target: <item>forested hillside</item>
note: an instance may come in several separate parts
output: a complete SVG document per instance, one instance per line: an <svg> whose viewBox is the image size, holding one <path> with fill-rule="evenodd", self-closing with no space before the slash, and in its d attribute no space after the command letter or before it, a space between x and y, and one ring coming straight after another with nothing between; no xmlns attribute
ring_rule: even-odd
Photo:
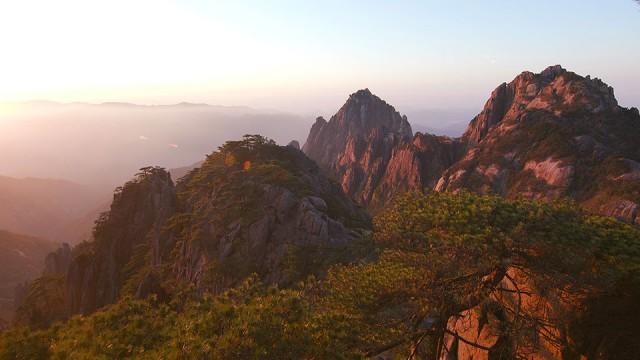
<svg viewBox="0 0 640 360"><path fill-rule="evenodd" d="M76 316L64 323L39 331L17 328L5 333L0 340L0 358L210 358L214 359L315 358L405 358L417 355L423 358L445 358L447 352L504 359L527 357L571 359L583 354L589 358L630 359L639 351L636 336L640 319L628 310L639 301L640 230L630 225L586 214L569 203L542 204L530 201L512 201L490 196L412 193L402 197L374 220L374 232L367 245L357 244L359 256L349 264L335 265L325 274L286 287L268 286L252 275L225 293L200 292L190 285L166 295L139 299L127 296L89 316Z"/></svg>

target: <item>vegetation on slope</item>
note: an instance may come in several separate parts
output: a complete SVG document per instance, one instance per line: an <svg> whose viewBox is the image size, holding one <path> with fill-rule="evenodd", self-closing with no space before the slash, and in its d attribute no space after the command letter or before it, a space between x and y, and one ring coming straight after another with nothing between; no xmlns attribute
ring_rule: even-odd
<svg viewBox="0 0 640 360"><path fill-rule="evenodd" d="M16 287L39 276L44 268L44 261L47 254L51 251L55 250L56 244L43 239L30 236L15 234L4 230L0 230L0 319L9 320L14 307L13 298Z"/></svg>
<svg viewBox="0 0 640 360"><path fill-rule="evenodd" d="M38 332L18 327L0 336L0 359L124 358L225 359L301 358L314 359L333 358L356 359L382 354L400 358L431 358L443 352L447 338L472 344L451 322L464 311L475 310L480 322L491 328L495 340L489 352L496 358L515 358L528 355L547 343L561 350L565 358L580 354L620 359L630 358L639 351L636 336L640 320L631 307L640 300L640 229L605 218L590 216L568 203L547 204L467 194L411 194L401 197L375 220L374 244L366 256L350 264L334 266L323 279L310 278L287 289L263 286L255 276L220 295L198 295L192 287L184 287L162 302L153 296L145 301L126 298L90 316L78 316ZM540 314L522 299L538 299L553 311Z"/></svg>

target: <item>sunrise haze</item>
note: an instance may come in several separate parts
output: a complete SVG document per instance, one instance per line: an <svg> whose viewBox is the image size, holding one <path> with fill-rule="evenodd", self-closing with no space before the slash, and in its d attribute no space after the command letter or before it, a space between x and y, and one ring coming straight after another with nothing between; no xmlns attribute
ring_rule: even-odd
<svg viewBox="0 0 640 360"><path fill-rule="evenodd" d="M85 101L89 102L122 101L144 104L165 104L186 101L225 105L244 105L310 114L331 114L346 95L359 88L369 87L404 111L439 108L478 109L495 86L524 70L539 71L552 64L560 64L578 73L598 75L614 86L621 105L636 106L640 103L640 51L637 38L640 33L640 6L630 0L504 1L331 1L319 3L292 1L209 2L205 1L26 1L3 1L0 7L0 80L0 101L51 100L64 102Z"/></svg>

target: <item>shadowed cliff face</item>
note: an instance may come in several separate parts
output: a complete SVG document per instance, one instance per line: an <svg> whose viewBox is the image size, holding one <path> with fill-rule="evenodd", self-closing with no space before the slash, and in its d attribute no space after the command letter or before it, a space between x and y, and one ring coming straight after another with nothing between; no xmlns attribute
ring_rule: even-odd
<svg viewBox="0 0 640 360"><path fill-rule="evenodd" d="M328 122L322 118L318 118L311 130L302 150L339 181L344 191L358 202L372 209L380 208L395 194L412 189L420 189L432 186L444 169L453 163L463 147L461 142L444 137L418 134L414 137L406 117L402 116L391 106L366 89L353 93L342 107Z"/></svg>
<svg viewBox="0 0 640 360"><path fill-rule="evenodd" d="M163 234L162 229L168 218L174 214L176 206L175 188L170 176L167 172L159 168L144 168L134 179L116 190L110 210L98 219L94 231L94 242L79 244L73 251L73 259L66 274L65 299L69 313L89 313L104 305L112 303L119 297L121 290L132 277L136 273L146 266L158 265L161 261L161 252L167 242L167 237Z"/></svg>
<svg viewBox="0 0 640 360"><path fill-rule="evenodd" d="M394 195L411 190L455 191L465 189L480 193L494 193L509 197L524 197L547 200L570 197L596 213L620 218L628 222L638 222L640 197L640 119L637 109L626 109L618 106L612 88L600 80L583 77L557 66L552 66L537 74L525 71L509 83L504 83L494 90L482 111L470 123L463 136L457 139L418 133L411 139L408 132L409 125L392 107L366 90L357 91L328 123L320 117L312 128L303 151L316 161L341 183L343 190L358 202L375 211L387 204Z"/></svg>

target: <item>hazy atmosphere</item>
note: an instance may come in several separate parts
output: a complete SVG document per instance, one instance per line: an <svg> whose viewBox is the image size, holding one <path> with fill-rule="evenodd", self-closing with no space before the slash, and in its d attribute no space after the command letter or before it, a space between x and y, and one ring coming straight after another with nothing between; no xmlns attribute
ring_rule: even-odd
<svg viewBox="0 0 640 360"><path fill-rule="evenodd" d="M226 140L254 130L285 144L290 140L305 141L306 130L317 116L331 117L351 92L367 87L408 116L414 130L459 137L470 120L480 111L492 89L526 69L536 72L556 63L581 74L602 77L614 88L621 106L640 105L640 51L636 37L640 34L639 7L629 0L604 1L465 1L452 3L439 1L361 2L328 1L321 4L293 1L262 2L152 1L23 1L0 4L0 41L4 46L0 64L0 147L6 157L0 164L0 175L62 178L80 182L116 184L129 177L137 168L147 165L177 167L192 164ZM90 106L78 103L121 102L142 105L171 105L185 102L217 105L211 108L163 107Z"/></svg>
<svg viewBox="0 0 640 360"><path fill-rule="evenodd" d="M37 100L99 102L113 101L143 104L166 104L190 102L274 109L308 115L332 115L350 92L367 87L397 107L402 114L424 109L459 109L479 111L491 90L501 82L508 81L523 70L539 71L550 65L560 64L581 74L591 74L603 78L615 88L621 105L631 106L640 104L640 60L638 6L633 0L450 1L198 1L88 1L74 0L48 1L2 1L0 5L0 42L3 48L0 64L0 101Z"/></svg>
<svg viewBox="0 0 640 360"><path fill-rule="evenodd" d="M0 0L0 360L101 359L344 360L638 360L640 351L640 193L640 0L402 0L398 1L202 0Z"/></svg>

